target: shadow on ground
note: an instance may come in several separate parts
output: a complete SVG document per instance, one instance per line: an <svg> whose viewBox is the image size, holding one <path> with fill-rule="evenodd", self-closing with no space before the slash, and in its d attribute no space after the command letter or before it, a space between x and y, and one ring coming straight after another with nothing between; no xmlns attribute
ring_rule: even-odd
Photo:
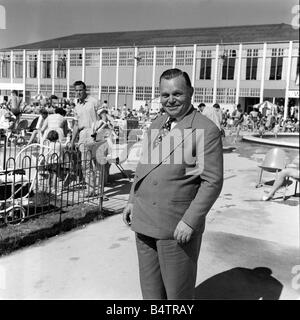
<svg viewBox="0 0 300 320"><path fill-rule="evenodd" d="M237 267L218 274L206 280L197 287L195 297L196 299L219 300L279 300L283 287L282 283L272 276L272 270L265 267L259 267L252 269Z"/></svg>
<svg viewBox="0 0 300 320"><path fill-rule="evenodd" d="M129 194L130 192L131 187L132 183L128 178L124 177L123 176L120 172L113 174L112 173L109 177L108 183L107 183L106 187L109 188L105 193L107 196L112 197L116 196ZM134 172L131 170L126 170L126 173L130 176L128 177L133 177Z"/></svg>

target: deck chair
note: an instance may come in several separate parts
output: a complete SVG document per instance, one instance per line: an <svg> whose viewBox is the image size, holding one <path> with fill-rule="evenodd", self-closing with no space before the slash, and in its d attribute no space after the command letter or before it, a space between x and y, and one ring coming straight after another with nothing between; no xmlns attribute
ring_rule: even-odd
<svg viewBox="0 0 300 320"><path fill-rule="evenodd" d="M286 180L285 187L283 195L283 200L286 200L287 196L286 195L288 189L289 183L290 178L293 181L295 181L295 185L294 194L291 196L295 196L297 193L297 189L300 179L300 178L296 179L291 177L288 177Z"/></svg>
<svg viewBox="0 0 300 320"><path fill-rule="evenodd" d="M279 172L286 167L286 155L285 151L279 148L272 148L266 155L264 160L262 164L257 167L261 168L259 176L259 180L257 186L256 184L256 188L261 187L263 186L262 179L263 171L272 172L272 173L276 173L276 179L277 177L278 172Z"/></svg>
<svg viewBox="0 0 300 320"><path fill-rule="evenodd" d="M31 123L28 129L29 132L33 132L36 128L37 122L38 124L39 117L39 116L35 118L34 119Z"/></svg>
<svg viewBox="0 0 300 320"><path fill-rule="evenodd" d="M28 120L24 119L20 121L19 121L14 129L12 129L11 134L10 136L9 134L9 140L14 142L14 143L18 145L22 145L25 144L25 137L26 131L28 128Z"/></svg>

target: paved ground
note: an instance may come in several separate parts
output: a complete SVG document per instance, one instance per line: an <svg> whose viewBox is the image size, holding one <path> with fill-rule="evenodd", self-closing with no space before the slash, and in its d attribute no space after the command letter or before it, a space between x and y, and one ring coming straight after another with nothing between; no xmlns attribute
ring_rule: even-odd
<svg viewBox="0 0 300 320"><path fill-rule="evenodd" d="M208 215L206 229L200 254L196 293L198 298L212 299L216 298L225 299L300 299L300 285L292 272L299 264L299 198L292 197L283 202L278 192L278 198L270 202L258 201L267 187L256 189L258 174L258 163L264 155L257 153L250 157L241 157L238 152L225 153L225 181L221 195ZM138 278L137 259L133 233L124 225L120 213L89 225L84 228L61 235L28 248L17 251L10 255L0 258L0 299L141 299ZM129 187L125 179L118 179L111 187L106 189L110 200L103 203L105 207L119 211L126 203ZM130 162L123 166L134 170L134 155ZM263 174L266 181L273 179L273 174ZM112 173L117 171L116 167L112 167ZM294 185L288 191L292 193Z"/></svg>

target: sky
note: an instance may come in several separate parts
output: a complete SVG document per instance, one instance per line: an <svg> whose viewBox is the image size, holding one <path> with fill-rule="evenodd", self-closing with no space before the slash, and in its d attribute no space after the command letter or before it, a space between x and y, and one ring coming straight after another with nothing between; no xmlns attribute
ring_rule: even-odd
<svg viewBox="0 0 300 320"><path fill-rule="evenodd" d="M298 0L0 0L0 48L6 48L12 46L45 40L78 33L85 33L142 30L224 26L282 23L291 24L296 15L295 11L299 12ZM5 16L1 15L1 5L5 10Z"/></svg>

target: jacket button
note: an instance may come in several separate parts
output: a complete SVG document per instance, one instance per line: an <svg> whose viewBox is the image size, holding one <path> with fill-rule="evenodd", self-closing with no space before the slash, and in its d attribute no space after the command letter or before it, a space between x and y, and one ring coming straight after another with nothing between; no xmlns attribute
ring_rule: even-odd
<svg viewBox="0 0 300 320"><path fill-rule="evenodd" d="M153 205L156 205L156 202L153 202Z"/></svg>
<svg viewBox="0 0 300 320"><path fill-rule="evenodd" d="M153 181L153 185L157 185L159 183L157 181Z"/></svg>

